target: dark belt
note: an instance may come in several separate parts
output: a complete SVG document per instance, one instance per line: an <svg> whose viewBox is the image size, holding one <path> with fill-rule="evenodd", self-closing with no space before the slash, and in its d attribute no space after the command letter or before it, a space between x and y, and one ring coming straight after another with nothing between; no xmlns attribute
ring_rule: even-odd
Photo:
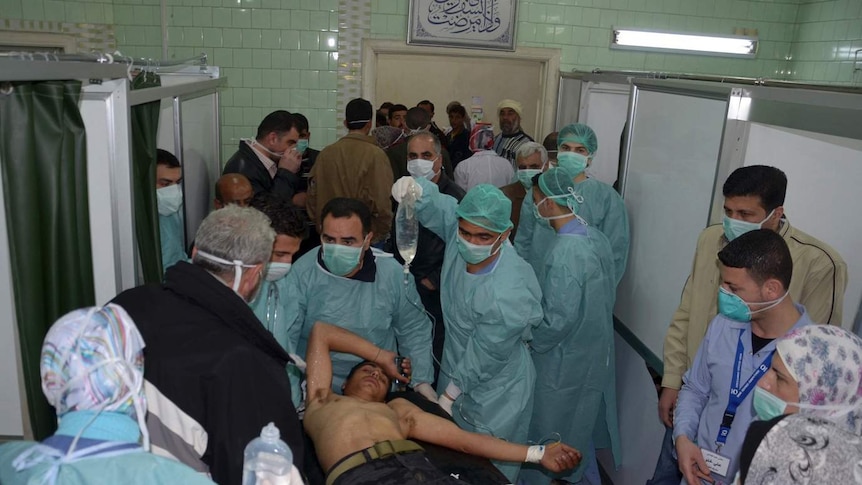
<svg viewBox="0 0 862 485"><path fill-rule="evenodd" d="M368 448L354 453L336 464L327 474L326 485L332 485L341 475L350 470L376 459L384 458L392 455L418 451L423 451L423 448L415 442L408 440L400 440L390 441L388 440L379 442Z"/></svg>

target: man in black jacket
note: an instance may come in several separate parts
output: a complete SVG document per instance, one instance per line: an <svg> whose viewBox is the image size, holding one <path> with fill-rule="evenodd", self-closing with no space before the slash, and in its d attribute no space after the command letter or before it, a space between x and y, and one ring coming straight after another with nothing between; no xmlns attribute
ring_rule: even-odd
<svg viewBox="0 0 862 485"><path fill-rule="evenodd" d="M259 125L255 139L241 139L237 152L228 160L223 170L223 174L234 173L241 173L251 182L255 195L263 191L275 193L292 202L302 183L299 174L302 156L296 149L299 133L296 118L287 111L279 110L268 114Z"/></svg>
<svg viewBox="0 0 862 485"><path fill-rule="evenodd" d="M418 237L417 252L409 270L416 280L416 287L424 307L435 319L432 346L434 358L434 387L439 373L439 364L442 354L444 339L444 325L440 294L440 279L446 243L431 231L420 224ZM439 140L434 134L428 131L420 131L411 136L407 144L407 171L414 177L426 177L437 184L440 193L448 195L460 202L465 194L464 190L452 181L442 170L443 162ZM394 252L400 263L404 262L397 250L396 230L392 230Z"/></svg>
<svg viewBox="0 0 862 485"><path fill-rule="evenodd" d="M292 449L295 463L301 468L304 456L301 426L291 399L291 386L285 369L290 357L258 320L246 302L254 300L272 250L275 234L267 217L255 209L230 205L210 214L201 224L196 236L191 264L181 261L167 270L164 284L142 286L125 291L113 300L133 317L146 343L145 387L149 410L147 422L154 453L172 457L202 472L209 472L216 483L233 485L241 482L244 448L271 421L281 430L281 437Z"/></svg>

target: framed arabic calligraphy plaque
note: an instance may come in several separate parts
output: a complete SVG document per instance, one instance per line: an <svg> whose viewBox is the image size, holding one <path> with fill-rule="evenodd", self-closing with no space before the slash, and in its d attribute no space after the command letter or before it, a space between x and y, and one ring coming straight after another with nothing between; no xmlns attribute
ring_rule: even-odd
<svg viewBox="0 0 862 485"><path fill-rule="evenodd" d="M452 47L501 50L515 51L515 33L517 0L410 0L408 38L406 43L414 45L430 45Z"/></svg>

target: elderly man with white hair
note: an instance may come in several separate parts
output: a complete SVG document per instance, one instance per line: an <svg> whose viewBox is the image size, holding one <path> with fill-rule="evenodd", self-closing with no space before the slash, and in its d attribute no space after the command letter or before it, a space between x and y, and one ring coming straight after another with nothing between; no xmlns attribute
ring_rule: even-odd
<svg viewBox="0 0 862 485"><path fill-rule="evenodd" d="M549 159L547 150L541 144L534 142L526 142L519 147L517 151L516 165L517 169L515 182L499 188L512 202L512 210L511 219L514 225L510 240L515 241L517 228L519 227L520 215L525 204L525 198L532 185L533 178L549 168Z"/></svg>
<svg viewBox="0 0 862 485"><path fill-rule="evenodd" d="M534 141L530 136L524 133L521 127L521 120L523 108L520 102L510 99L503 99L498 103L497 108L501 133L497 134L494 140L494 149L497 154L507 159L512 164L513 169L517 169L516 162L516 158L518 149L522 144Z"/></svg>
<svg viewBox="0 0 862 485"><path fill-rule="evenodd" d="M50 328L43 342L40 361L40 372L43 392L48 402L55 408L59 420L57 432L40 443L26 442L10 442L0 447L0 483L7 485L39 483L48 484L122 483L128 485L159 483L194 484L213 483L203 475L177 462L149 453L149 439L144 419L147 409L143 386L143 358L144 342L134 322L120 306L110 305L76 310L63 316Z"/></svg>
<svg viewBox="0 0 862 485"><path fill-rule="evenodd" d="M241 483L244 447L271 421L280 429L282 438L292 449L295 463L303 463L303 442L299 420L291 398L291 385L285 368L291 358L257 318L248 304L256 298L272 251L275 233L267 216L255 209L231 205L207 215L196 234L191 264L181 261L167 270L164 283L139 287L124 292L114 299L134 318L147 344L146 393L150 411L147 422L154 452L170 456L200 471L209 473L217 483Z"/></svg>

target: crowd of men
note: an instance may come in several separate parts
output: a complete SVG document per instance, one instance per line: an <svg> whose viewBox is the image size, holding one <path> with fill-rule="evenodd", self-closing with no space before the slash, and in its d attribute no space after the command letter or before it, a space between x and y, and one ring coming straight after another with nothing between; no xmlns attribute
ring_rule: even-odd
<svg viewBox="0 0 862 485"><path fill-rule="evenodd" d="M448 104L449 128L443 131L433 122L434 104L424 99L413 108L386 102L376 112L366 99L349 101L343 121L348 134L318 152L309 147L309 121L301 114L275 110L261 121L254 139L242 139L215 187L214 211L201 222L189 254L182 244L182 167L172 154L158 150L157 195L165 282L127 290L95 314L116 311L106 319L147 342L142 378L129 395L145 395L147 408L123 406L126 421L137 419L152 452L179 461L223 484L241 481L244 446L272 421L293 452L294 464L310 483L426 483L462 483L432 465L415 439L491 459L503 482L602 484L595 450L609 449L617 466L621 461L617 419L613 318L616 289L626 270L630 240L628 217L622 198L613 188L587 174L600 144L591 127L572 123L536 142L521 129L522 105L508 98L497 105L500 133L486 123L471 123L461 103ZM745 432L757 416L768 419L821 404L804 390L807 375L820 372L788 350L808 325L840 324L847 265L831 247L791 226L783 208L787 181L780 169L750 165L735 170L723 184L725 220L701 233L691 271L666 337L659 414L668 431L652 483L731 483L739 470ZM420 226L415 257L406 275L395 236L394 213L408 202ZM835 328L832 339L862 362L862 341ZM847 371L848 393L825 401L835 409L859 395L859 374ZM393 379L410 382L412 399L387 399ZM776 376L791 375L794 384L782 389ZM846 427L859 434L853 412Z"/></svg>

